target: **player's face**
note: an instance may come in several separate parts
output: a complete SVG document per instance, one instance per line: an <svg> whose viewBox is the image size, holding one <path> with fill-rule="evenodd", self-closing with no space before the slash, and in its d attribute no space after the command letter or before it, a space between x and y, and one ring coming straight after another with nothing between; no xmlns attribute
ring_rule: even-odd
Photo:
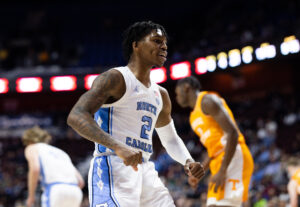
<svg viewBox="0 0 300 207"><path fill-rule="evenodd" d="M177 85L175 90L176 96L176 100L179 105L184 108L187 107L188 107L188 96L185 90L185 89L184 85L179 85L178 87Z"/></svg>
<svg viewBox="0 0 300 207"><path fill-rule="evenodd" d="M167 53L167 40L165 35L163 35L162 31L159 29L155 30L153 30L150 34L145 37L142 41L138 42L138 49L139 47L138 54L140 58L141 58L148 64L155 65L153 66L159 67L163 66L164 62L166 61Z"/></svg>

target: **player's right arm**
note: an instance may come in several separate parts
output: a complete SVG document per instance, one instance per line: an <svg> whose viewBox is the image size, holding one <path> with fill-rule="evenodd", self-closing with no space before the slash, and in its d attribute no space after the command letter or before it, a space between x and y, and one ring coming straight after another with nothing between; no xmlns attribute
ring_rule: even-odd
<svg viewBox="0 0 300 207"><path fill-rule="evenodd" d="M38 152L35 146L36 145L30 145L25 148L25 157L28 163L28 170L29 168L28 174L28 178L27 182L28 188L28 197L26 202L27 206L33 206L33 205L35 201L35 194L38 183L39 176L40 172L40 166L38 158Z"/></svg>
<svg viewBox="0 0 300 207"><path fill-rule="evenodd" d="M294 180L290 180L287 187L290 199L290 207L298 207L298 199L297 188L297 184Z"/></svg>
<svg viewBox="0 0 300 207"><path fill-rule="evenodd" d="M181 138L178 135L173 121L171 115L171 110L172 106L170 98L168 93L166 89L160 87L160 92L162 97L163 103L163 107L158 117L155 127L160 139L162 144L165 148L168 154L175 160L183 165L184 165L184 169L186 173L190 176L196 177L200 180L204 175L204 170L202 164L194 161Z"/></svg>
<svg viewBox="0 0 300 207"><path fill-rule="evenodd" d="M203 98L201 104L201 108L203 112L207 115L211 116L219 125L222 129L224 134L222 139L226 140L225 153L220 167L218 171L215 175L211 177L211 182L215 184L214 191L216 192L219 187L223 188L225 184L226 178L226 172L236 150L236 147L238 143L238 139L239 133L238 128L236 124L232 119L228 113L221 100L217 95L211 94L206 94Z"/></svg>
<svg viewBox="0 0 300 207"><path fill-rule="evenodd" d="M105 132L101 129L93 118L94 113L105 103L110 103L114 102L118 100L125 94L126 88L125 82L123 77L121 73L116 70L112 69L106 72L105 72L96 78L90 90L84 93L79 99L72 109L68 117L67 121L68 125L72 127L75 131L83 137L93 142L95 142L114 150L117 155L123 160L125 165L129 165L133 166L136 171L137 169L137 164L142 162L142 154L130 150L123 144L119 142L112 138L109 134Z"/></svg>

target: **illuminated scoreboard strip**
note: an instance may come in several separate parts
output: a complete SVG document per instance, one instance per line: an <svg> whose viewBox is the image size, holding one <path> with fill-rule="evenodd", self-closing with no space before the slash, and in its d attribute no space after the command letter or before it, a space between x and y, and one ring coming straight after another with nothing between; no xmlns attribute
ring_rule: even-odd
<svg viewBox="0 0 300 207"><path fill-rule="evenodd" d="M91 88L92 84L96 78L99 74L89 74L91 75L86 75L84 78L85 85L85 89L89 90Z"/></svg>
<svg viewBox="0 0 300 207"><path fill-rule="evenodd" d="M227 52L223 51L218 53L216 56L212 54L205 57L200 57L195 60L193 65L195 74L200 75L216 71L216 69L224 70L228 70L229 67L234 68L240 66L242 63L249 64L255 59L259 61L275 58L278 50L283 55L295 54L300 52L300 42L293 34L292 36L285 37L277 51L276 46L266 42L261 44L260 47L254 49L253 47L249 45L244 47L241 49L232 49ZM5 78L0 78L0 94L5 94L9 92L28 93L34 93L48 90L55 91L72 91L85 88L88 91L91 87L93 82L99 74L86 74L84 75L70 75L47 77L18 77L15 82L15 90L14 87L13 82ZM167 81L168 77L174 80L182 79L191 75L192 73L192 67L191 62L187 61L176 63L171 65L169 70L164 67L151 69L150 74L150 79L159 84Z"/></svg>
<svg viewBox="0 0 300 207"><path fill-rule="evenodd" d="M216 63L216 57L213 55L208 56L206 57L207 63L207 71L212 72L214 72L215 71L217 66Z"/></svg>
<svg viewBox="0 0 300 207"><path fill-rule="evenodd" d="M261 60L270 59L274 58L276 55L276 49L274 45L270 45L269 43L262 43L260 47L255 50L255 52L257 60Z"/></svg>
<svg viewBox="0 0 300 207"><path fill-rule="evenodd" d="M184 61L186 62L177 63L170 66L170 75L171 79L175 80L180 79L187 77L191 75L191 65L188 61Z"/></svg>
<svg viewBox="0 0 300 207"><path fill-rule="evenodd" d="M7 79L3 78L0 78L0 93L7 93L9 90L8 83L9 83Z"/></svg>
<svg viewBox="0 0 300 207"><path fill-rule="evenodd" d="M229 58L229 66L232 67L236 67L240 65L241 63L241 54L239 49L233 49L231 50L230 50L228 54Z"/></svg>
<svg viewBox="0 0 300 207"><path fill-rule="evenodd" d="M298 41L294 35L292 36L291 36L284 38L284 42L280 45L281 54L284 55L292 54L297 53L300 51L300 47L299 40Z"/></svg>
<svg viewBox="0 0 300 207"><path fill-rule="evenodd" d="M159 68L157 68L151 69L150 74L150 79L156 83L162 83L166 81L167 79L167 70L163 67Z"/></svg>
<svg viewBox="0 0 300 207"><path fill-rule="evenodd" d="M202 57L195 60L195 70L196 74L197 74L201 75L206 73L207 71L207 63L208 65L206 58Z"/></svg>
<svg viewBox="0 0 300 207"><path fill-rule="evenodd" d="M226 69L228 65L227 54L224 52L220 52L217 56L218 62L217 64L219 68L224 69Z"/></svg>
<svg viewBox="0 0 300 207"><path fill-rule="evenodd" d="M16 81L16 91L20 93L28 93L41 92L43 88L42 85L43 80L42 79L41 77L24 77L22 78L18 78Z"/></svg>
<svg viewBox="0 0 300 207"><path fill-rule="evenodd" d="M76 77L72 75L73 76L55 76L50 78L50 88L51 90L56 92L57 91L72 91L76 90L77 86L77 79Z"/></svg>
<svg viewBox="0 0 300 207"><path fill-rule="evenodd" d="M248 64L252 62L253 58L253 47L249 46L244 47L241 51L242 53L242 59L245 64Z"/></svg>

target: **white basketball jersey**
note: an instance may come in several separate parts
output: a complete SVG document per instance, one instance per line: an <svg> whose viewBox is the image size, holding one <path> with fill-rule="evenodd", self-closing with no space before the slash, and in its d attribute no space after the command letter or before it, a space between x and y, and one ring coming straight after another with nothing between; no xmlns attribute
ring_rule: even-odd
<svg viewBox="0 0 300 207"><path fill-rule="evenodd" d="M72 163L70 157L63 151L57 148L47 144L43 143L40 143L36 144L38 151L39 156L40 166L41 181L43 186L45 186L51 184L60 182L77 184L78 183L75 172L75 168Z"/></svg>
<svg viewBox="0 0 300 207"><path fill-rule="evenodd" d="M119 100L111 104L105 104L96 112L94 117L100 127L114 138L123 143L133 150L142 152L144 159L148 160L153 152L152 143L152 135L157 119L162 108L162 100L158 85L155 82L151 81L151 86L148 88L138 80L128 67L119 67L115 69L120 71L124 78L126 86L126 92ZM96 143L95 148L94 156L100 155L104 152L110 152L113 150L105 148L106 147Z"/></svg>

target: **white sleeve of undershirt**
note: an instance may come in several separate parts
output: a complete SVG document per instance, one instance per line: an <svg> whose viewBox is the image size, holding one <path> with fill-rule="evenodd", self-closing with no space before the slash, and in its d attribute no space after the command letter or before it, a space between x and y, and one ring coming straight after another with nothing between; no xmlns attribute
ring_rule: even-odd
<svg viewBox="0 0 300 207"><path fill-rule="evenodd" d="M183 165L185 165L187 159L189 159L193 160L185 145L182 140L178 135L175 128L173 120L171 120L171 122L165 126L164 127L156 128L156 131L160 139L162 144L166 150L169 155L175 160Z"/></svg>

